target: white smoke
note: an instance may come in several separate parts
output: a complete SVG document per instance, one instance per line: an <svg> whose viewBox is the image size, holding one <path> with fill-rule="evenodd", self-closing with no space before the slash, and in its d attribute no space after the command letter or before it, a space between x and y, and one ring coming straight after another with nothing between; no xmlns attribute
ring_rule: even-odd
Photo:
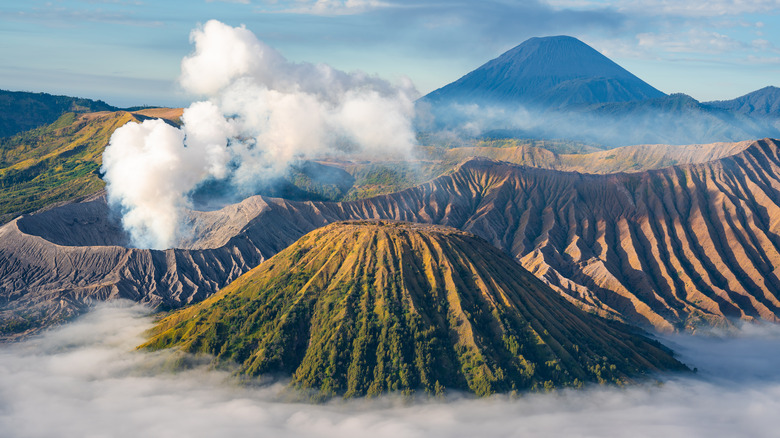
<svg viewBox="0 0 780 438"><path fill-rule="evenodd" d="M182 224L183 211L190 205L188 194L206 179L228 179L239 191L251 192L259 182L281 175L293 160L326 154L363 153L408 156L416 143L412 124L416 92L409 81L396 85L360 72L346 73L322 64L293 63L255 37L253 33L243 27L234 27L212 20L192 32L191 38L196 50L182 61L180 83L187 92L206 98L185 109L180 129L156 120L124 125L114 133L103 157L103 169L110 202L122 210L124 226L137 246L162 249L173 246L185 231Z"/></svg>

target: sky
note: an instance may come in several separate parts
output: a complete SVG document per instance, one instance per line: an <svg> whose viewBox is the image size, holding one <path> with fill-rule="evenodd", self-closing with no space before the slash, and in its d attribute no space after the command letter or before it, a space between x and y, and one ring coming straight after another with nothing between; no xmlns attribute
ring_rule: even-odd
<svg viewBox="0 0 780 438"><path fill-rule="evenodd" d="M357 70L398 82L408 77L423 95L454 80L531 37L567 34L579 38L657 88L667 93L684 92L702 101L730 99L769 85L780 85L780 0L627 0L481 0L165 0L4 0L0 7L0 89L46 92L101 99L118 106L151 105L183 106L194 100L177 84L182 59L194 51L188 35L201 24L213 18L232 26L243 25L292 62L325 63L344 71Z"/></svg>
<svg viewBox="0 0 780 438"><path fill-rule="evenodd" d="M641 437L776 437L780 421L780 375L776 365L780 355L780 331L776 325L747 326L732 334L670 335L662 340L676 350L681 360L698 369L698 373L623 388L598 386L511 398L500 395L485 399L474 399L453 393L442 399L405 400L392 396L312 405L295 401L279 382L268 386L239 386L225 373L209 368L204 361L192 357L193 368L173 374L167 364L180 357L169 351L151 353L133 350L152 323L148 310L130 303L104 304L76 321L37 337L0 349L0 430L4 436L23 437L211 437L215 436L246 437L411 437Z"/></svg>

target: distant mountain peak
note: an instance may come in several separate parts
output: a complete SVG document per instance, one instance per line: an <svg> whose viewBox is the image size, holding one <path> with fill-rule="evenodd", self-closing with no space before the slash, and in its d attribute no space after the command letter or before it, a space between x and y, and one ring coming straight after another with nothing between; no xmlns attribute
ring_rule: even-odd
<svg viewBox="0 0 780 438"><path fill-rule="evenodd" d="M731 100L707 102L706 104L713 107L727 110L751 116L756 116L760 118L767 117L777 118L780 117L780 88L773 86L768 86Z"/></svg>
<svg viewBox="0 0 780 438"><path fill-rule="evenodd" d="M434 102L470 102L511 104L518 103L535 105L541 107L556 107L649 99L665 96L662 92L649 85L577 38L562 35L531 38L481 66L458 80L427 95L424 99Z"/></svg>

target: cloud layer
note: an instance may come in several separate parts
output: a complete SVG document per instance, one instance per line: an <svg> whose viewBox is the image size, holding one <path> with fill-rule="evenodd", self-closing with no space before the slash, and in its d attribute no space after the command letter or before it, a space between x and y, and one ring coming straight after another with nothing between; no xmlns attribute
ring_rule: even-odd
<svg viewBox="0 0 780 438"><path fill-rule="evenodd" d="M196 51L182 61L180 83L189 93L205 98L184 109L181 129L157 120L147 120L140 124L131 123L116 130L103 156L103 169L110 202L122 212L124 225L136 246L162 249L172 247L186 231L182 223L183 211L190 205L189 192L208 179L227 180L239 192L250 194L262 183L281 174L295 160L326 154L368 153L407 156L416 142L412 124L416 92L408 81L396 85L361 72L345 73L323 64L291 63L244 27L232 27L212 19L190 35Z"/></svg>
<svg viewBox="0 0 780 438"><path fill-rule="evenodd" d="M664 384L617 388L602 388L529 395L513 400L500 396L480 401L452 395L447 400L406 402L390 396L371 401L338 401L317 406L283 401L280 385L256 388L236 386L224 373L202 367L176 374L164 371L169 352L151 354L132 350L151 323L143 308L129 305L108 305L42 337L0 349L0 430L9 437L109 436L118 437L222 436L241 437L248 436L388 437L559 436L600 437L617 436L650 437L774 436L780 423L775 413L780 409L780 374L775 367L780 357L780 330L776 327L745 327L739 335L673 336L665 340L674 345L686 362L700 369L696 377L667 380Z"/></svg>

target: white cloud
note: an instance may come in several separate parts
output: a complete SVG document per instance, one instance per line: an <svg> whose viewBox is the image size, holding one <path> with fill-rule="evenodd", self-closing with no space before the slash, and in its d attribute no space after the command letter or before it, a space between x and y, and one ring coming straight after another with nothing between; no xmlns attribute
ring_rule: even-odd
<svg viewBox="0 0 780 438"><path fill-rule="evenodd" d="M446 400L409 402L390 396L371 401L339 401L318 405L285 401L281 386L244 387L234 384L226 373L199 367L178 374L164 371L171 352L149 353L133 350L152 321L141 307L107 305L66 326L46 333L42 337L0 349L0 430L5 437L107 436L118 437L224 436L239 437L273 436L362 437L472 437L476 436L683 437L739 436L774 437L780 424L776 414L780 408L780 373L776 365L780 356L780 331L776 326L744 328L737 336L714 337L674 336L666 339L682 354L685 361L699 368L698 376L668 380L664 384L617 388L597 387L580 391L566 391L550 394L529 394L515 400L502 396L481 400L452 396Z"/></svg>
<svg viewBox="0 0 780 438"><path fill-rule="evenodd" d="M645 15L671 15L691 17L705 17L732 16L753 13L777 13L780 6L780 0L683 0L679 1L671 0L632 0L628 1L608 0L547 0L548 5L558 8L568 8L583 9L611 7L623 12L638 13Z"/></svg>
<svg viewBox="0 0 780 438"><path fill-rule="evenodd" d="M293 160L310 158L319 154L335 155L357 152L408 157L416 141L412 123L417 92L409 81L395 85L377 77L360 72L343 72L324 64L290 62L244 27L232 27L212 19L190 35L196 51L182 61L180 82L185 90L206 100L194 103L184 110L181 128L172 127L159 120L128 124L116 130L104 153L103 166L109 202L121 211L124 225L136 246L163 249L173 247L187 231L183 223L184 211L190 204L189 193L207 179L228 179L238 193L251 196L260 184L281 175Z"/></svg>
<svg viewBox="0 0 780 438"><path fill-rule="evenodd" d="M683 33L671 32L641 33L636 36L639 47L651 49L661 50L672 53L695 53L716 54L735 51L746 48L745 44L726 35L716 32L695 28Z"/></svg>
<svg viewBox="0 0 780 438"><path fill-rule="evenodd" d="M295 1L293 5L281 4L278 2L271 2L272 8L265 7L258 10L261 12L269 12L299 14L317 15L328 16L361 14L373 10L392 6L392 4L387 2L376 0L304 0L300 1Z"/></svg>

